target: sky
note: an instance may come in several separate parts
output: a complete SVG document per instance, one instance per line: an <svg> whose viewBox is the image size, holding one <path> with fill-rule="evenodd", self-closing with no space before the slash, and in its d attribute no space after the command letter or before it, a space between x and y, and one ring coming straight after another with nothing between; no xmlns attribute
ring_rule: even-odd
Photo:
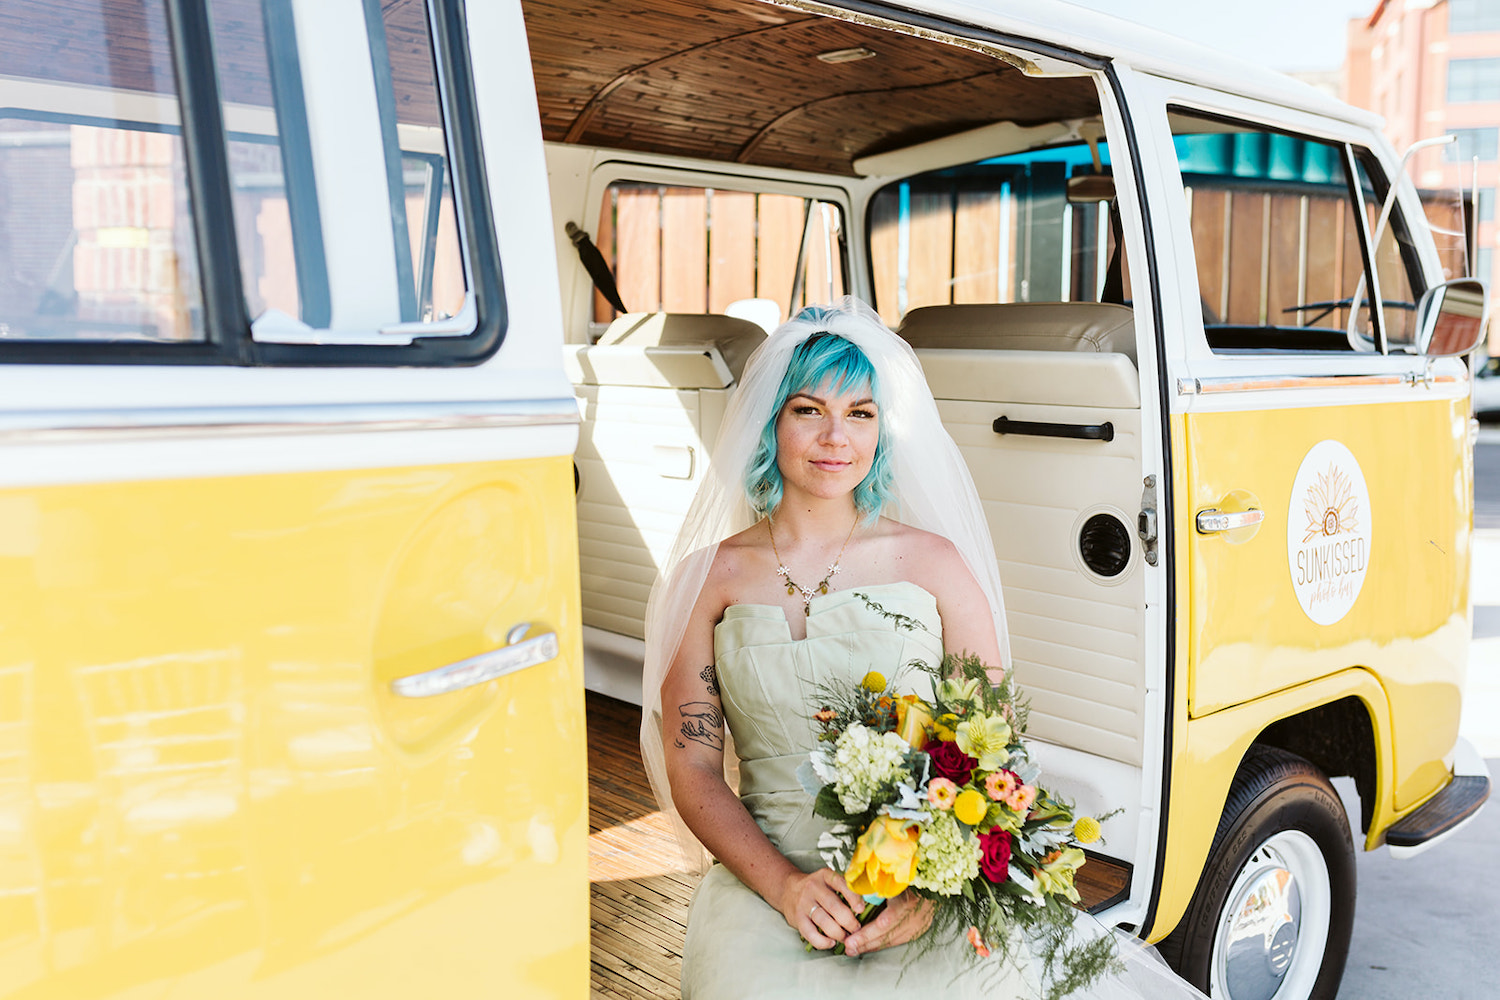
<svg viewBox="0 0 1500 1000"><path fill-rule="evenodd" d="M1073 3L1186 38L1281 71L1337 70L1343 62L1347 20L1372 13L1378 0L1195 0L1068 0Z"/></svg>

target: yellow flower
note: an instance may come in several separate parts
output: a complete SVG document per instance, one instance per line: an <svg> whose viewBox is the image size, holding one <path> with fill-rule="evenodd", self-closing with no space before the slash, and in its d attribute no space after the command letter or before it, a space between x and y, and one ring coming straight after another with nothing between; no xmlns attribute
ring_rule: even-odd
<svg viewBox="0 0 1500 1000"><path fill-rule="evenodd" d="M915 749L923 749L929 741L927 726L933 723L933 718L929 707L914 695L906 695L896 703L897 719L897 734Z"/></svg>
<svg viewBox="0 0 1500 1000"><path fill-rule="evenodd" d="M1074 885L1074 872L1085 863L1086 857L1080 848L1066 848L1049 853L1033 874L1043 892L1050 895L1060 895L1074 902L1078 902L1080 897Z"/></svg>
<svg viewBox="0 0 1500 1000"><path fill-rule="evenodd" d="M997 770L1009 760L1008 745L1012 733L1010 725L1000 716L977 716L973 719L960 723L955 730L955 737L960 749L978 761L978 769L986 771Z"/></svg>
<svg viewBox="0 0 1500 1000"><path fill-rule="evenodd" d="M983 820L988 811L988 803L983 794L973 789L965 789L958 796L954 806L954 815L961 821L970 826L976 825Z"/></svg>
<svg viewBox="0 0 1500 1000"><path fill-rule="evenodd" d="M867 673L862 680L861 685L864 689L873 693L879 693L884 691L887 685L887 681L884 675L877 671L872 670Z"/></svg>
<svg viewBox="0 0 1500 1000"><path fill-rule="evenodd" d="M1099 822L1091 816L1082 816L1075 822L1074 831L1074 837L1078 842L1087 844L1098 840L1101 830Z"/></svg>
<svg viewBox="0 0 1500 1000"><path fill-rule="evenodd" d="M939 740L945 742L952 742L955 738L955 727L959 724L957 716L952 713L946 713L933 721L932 728L934 736Z"/></svg>
<svg viewBox="0 0 1500 1000"><path fill-rule="evenodd" d="M907 887L915 876L920 828L918 824L881 815L870 825L857 841L853 858L845 875L850 888L863 895L877 895L888 899L897 895Z"/></svg>

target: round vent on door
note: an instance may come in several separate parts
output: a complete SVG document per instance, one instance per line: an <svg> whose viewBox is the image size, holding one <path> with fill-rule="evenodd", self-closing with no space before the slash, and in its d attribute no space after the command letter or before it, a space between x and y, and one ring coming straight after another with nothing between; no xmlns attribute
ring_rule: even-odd
<svg viewBox="0 0 1500 1000"><path fill-rule="evenodd" d="M1119 519L1111 514L1100 513L1088 518L1080 532L1079 541L1079 550L1085 564L1089 569L1103 577L1115 577L1128 565L1131 549L1131 539L1129 531Z"/></svg>

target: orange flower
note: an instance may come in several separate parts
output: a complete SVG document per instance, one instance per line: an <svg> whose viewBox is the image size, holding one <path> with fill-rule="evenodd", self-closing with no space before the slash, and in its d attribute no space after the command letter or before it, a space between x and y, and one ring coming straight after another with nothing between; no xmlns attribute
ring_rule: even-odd
<svg viewBox="0 0 1500 1000"><path fill-rule="evenodd" d="M991 954L990 950L984 941L977 927L971 926L968 930L966 935L968 942L974 949L980 958L988 958Z"/></svg>
<svg viewBox="0 0 1500 1000"><path fill-rule="evenodd" d="M915 877L920 829L918 824L881 815L870 825L856 843L854 855L846 875L847 884L857 893L892 898L905 889Z"/></svg>

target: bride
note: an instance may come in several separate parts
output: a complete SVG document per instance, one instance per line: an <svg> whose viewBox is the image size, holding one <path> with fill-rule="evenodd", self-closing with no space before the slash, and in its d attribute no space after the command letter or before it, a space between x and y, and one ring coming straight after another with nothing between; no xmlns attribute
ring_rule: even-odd
<svg viewBox="0 0 1500 1000"><path fill-rule="evenodd" d="M907 889L864 927L858 921L865 902L818 856L817 841L824 828L794 772L817 743L809 704L820 685L851 686L872 669L889 673L914 659L936 664L946 652L975 654L996 669L1009 668L1009 655L998 572L983 511L961 455L944 429L914 353L864 304L848 297L835 307L810 307L773 333L751 358L726 413L707 477L696 497L648 608L642 749L653 787L674 822L690 868L702 869L706 850L719 862L706 873L691 906L681 968L684 1000L825 996L894 996L920 984L962 997L1031 997L1046 989L1028 962L979 962L965 941L920 942L932 921L929 905ZM1087 990L1088 998L1199 996L1150 956L1126 945L1129 972ZM893 629L892 613L915 619L923 628ZM726 761L738 766L738 795L726 778Z"/></svg>

